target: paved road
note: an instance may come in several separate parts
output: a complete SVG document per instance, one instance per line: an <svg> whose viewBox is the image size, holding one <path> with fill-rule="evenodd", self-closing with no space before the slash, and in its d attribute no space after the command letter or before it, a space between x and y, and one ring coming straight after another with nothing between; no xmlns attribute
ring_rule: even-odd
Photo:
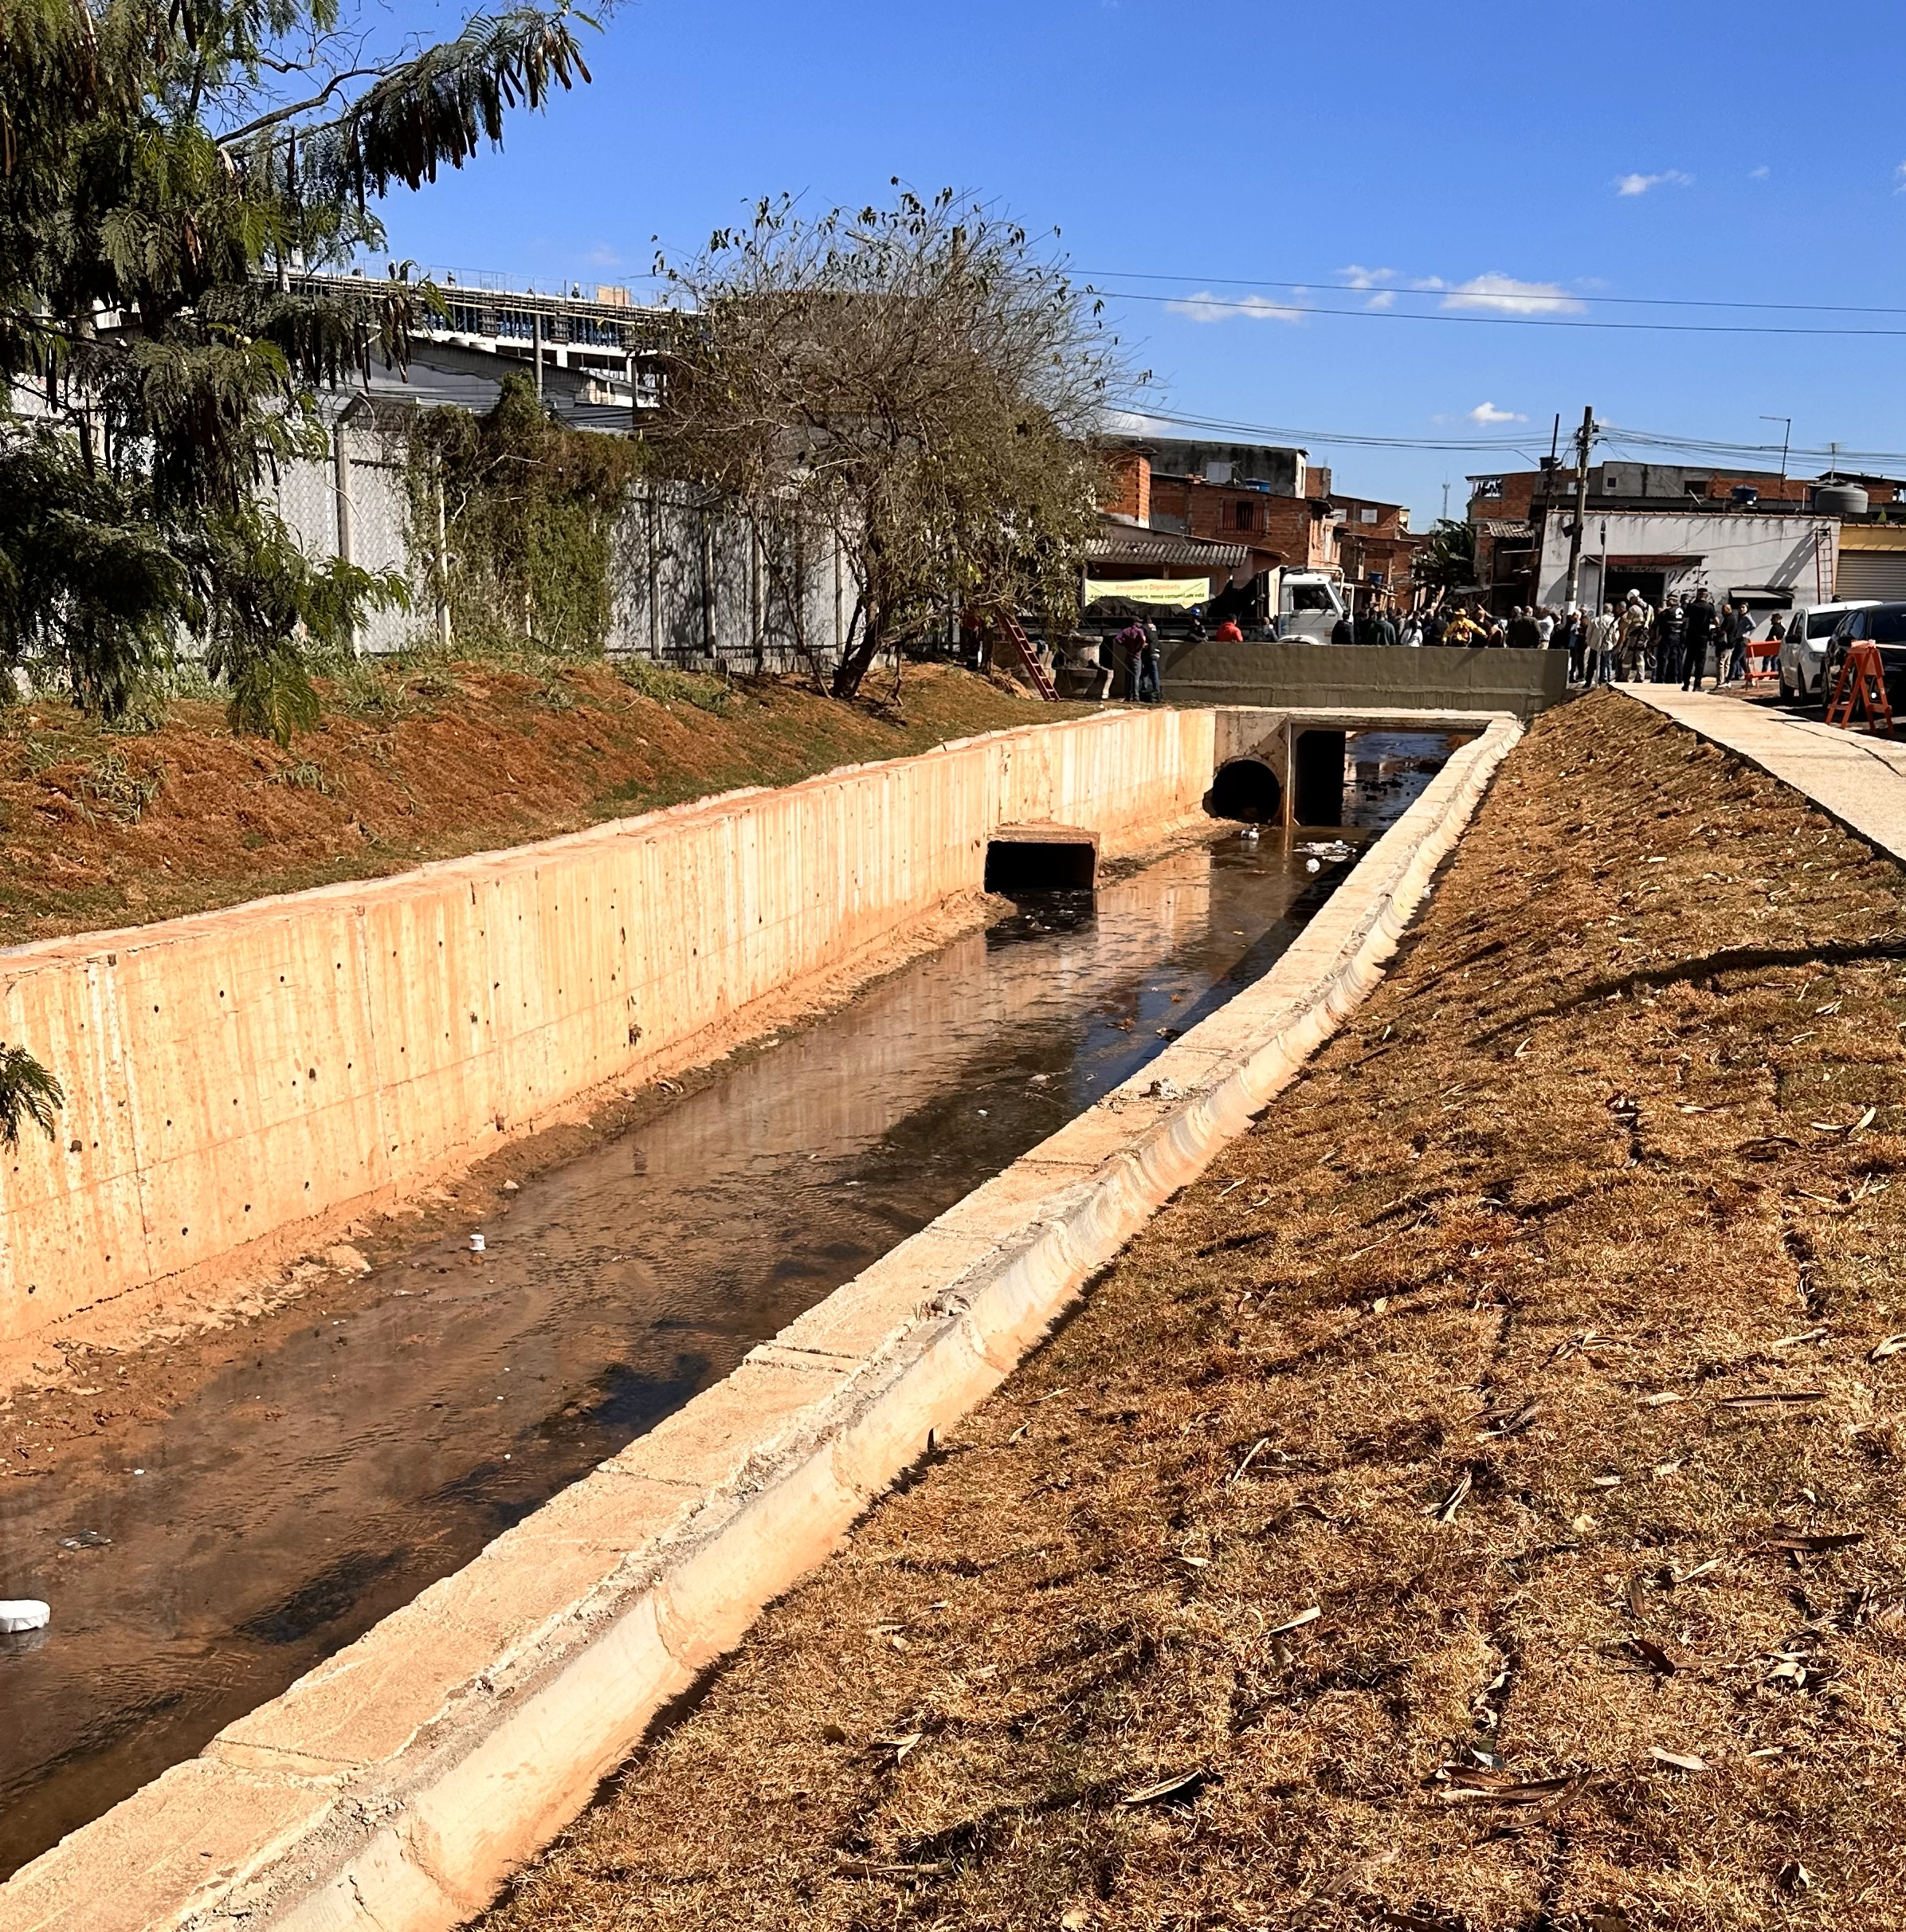
<svg viewBox="0 0 1906 1932"><path fill-rule="evenodd" d="M1716 693L1690 693L1669 685L1630 683L1618 687L1625 695L1652 705L1710 740L1722 745L1803 794L1852 830L1901 859L1906 859L1906 741L1826 725L1817 716L1771 702Z"/></svg>

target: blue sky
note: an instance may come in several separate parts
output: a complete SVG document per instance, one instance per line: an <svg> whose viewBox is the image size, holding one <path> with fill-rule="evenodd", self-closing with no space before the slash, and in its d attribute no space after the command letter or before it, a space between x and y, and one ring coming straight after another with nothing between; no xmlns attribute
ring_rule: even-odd
<svg viewBox="0 0 1906 1932"><path fill-rule="evenodd" d="M432 265L504 272L520 285L641 277L656 238L685 252L763 193L794 190L815 207L883 196L893 175L925 193L947 184L987 197L1036 230L1054 226L1078 269L1124 297L1112 308L1164 408L1232 422L1386 437L1518 438L1533 454L1590 404L1611 425L1736 442L1781 435L1762 415L1792 416L1795 445L1906 450L1906 336L1664 333L1516 325L1575 320L1906 329L1905 10L1899 0L1845 0L1815 11L1781 0L1432 0L1327 8L1270 0L1221 6L1152 0L942 0L941 5L626 0L590 45L594 84L511 126L506 151L385 210L394 250ZM1310 445L1344 492L1408 501L1421 528L1473 469L1524 465L1514 454L1333 447L1320 435ZM1893 306L1900 314L1859 316L1621 306L1612 297ZM1257 301L1258 313L1186 300Z"/></svg>

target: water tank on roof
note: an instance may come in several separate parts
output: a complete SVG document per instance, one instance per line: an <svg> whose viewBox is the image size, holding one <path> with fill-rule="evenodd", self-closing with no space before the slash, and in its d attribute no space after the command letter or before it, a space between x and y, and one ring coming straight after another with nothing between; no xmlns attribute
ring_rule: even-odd
<svg viewBox="0 0 1906 1932"><path fill-rule="evenodd" d="M1831 481L1814 486L1811 493L1812 508L1818 513L1843 517L1864 516L1869 509L1869 493L1858 485Z"/></svg>

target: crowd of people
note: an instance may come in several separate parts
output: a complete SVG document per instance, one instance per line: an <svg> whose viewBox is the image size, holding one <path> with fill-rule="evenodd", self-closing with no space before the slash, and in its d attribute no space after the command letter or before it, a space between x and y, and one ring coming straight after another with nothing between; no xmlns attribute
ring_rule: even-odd
<svg viewBox="0 0 1906 1932"><path fill-rule="evenodd" d="M1759 619L1751 607L1726 601L1717 607L1704 587L1691 594L1671 595L1657 612L1636 590L1596 611L1559 611L1543 607L1516 607L1505 617L1462 604L1416 618L1421 637L1402 636L1398 641L1446 646L1554 649L1568 652L1570 682L1593 685L1620 681L1675 683L1696 689L1711 673L1716 686L1744 678ZM1777 611L1771 618L1763 647L1776 651L1785 634L1785 618ZM1362 636L1355 625L1343 625L1337 642L1391 641Z"/></svg>
<svg viewBox="0 0 1906 1932"><path fill-rule="evenodd" d="M1759 618L1750 606L1727 600L1717 607L1704 587L1690 595L1674 594L1657 611L1637 590L1596 610L1560 611L1539 606L1516 607L1504 616L1466 603L1406 610L1376 598L1338 620L1329 640L1335 644L1388 646L1557 650L1567 653L1569 682L1588 685L1628 681L1676 683L1695 689L1711 674L1716 687L1744 677ZM1156 702L1160 697L1159 640L1155 623L1136 618L1109 641L1120 650L1128 700ZM1208 630L1200 609L1188 614L1193 637L1240 642L1248 634L1231 618ZM1771 617L1762 650L1776 651L1785 634L1785 618L1776 611ZM1107 669L1100 695L1108 695L1112 673Z"/></svg>

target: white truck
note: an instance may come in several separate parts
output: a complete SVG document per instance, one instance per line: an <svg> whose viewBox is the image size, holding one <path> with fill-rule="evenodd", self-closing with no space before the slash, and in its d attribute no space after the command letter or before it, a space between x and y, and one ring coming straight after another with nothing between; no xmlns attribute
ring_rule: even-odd
<svg viewBox="0 0 1906 1932"><path fill-rule="evenodd" d="M1275 634L1279 641L1327 644L1336 624L1347 615L1339 575L1330 571L1281 567L1269 572L1272 581L1267 587L1267 603L1275 611Z"/></svg>

